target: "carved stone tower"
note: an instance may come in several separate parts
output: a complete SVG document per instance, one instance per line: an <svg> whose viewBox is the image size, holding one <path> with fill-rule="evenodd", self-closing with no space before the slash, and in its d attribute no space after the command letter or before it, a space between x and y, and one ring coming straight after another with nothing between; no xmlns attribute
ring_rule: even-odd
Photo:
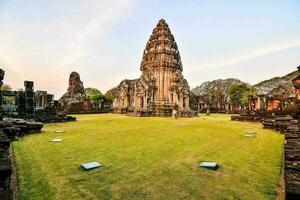
<svg viewBox="0 0 300 200"><path fill-rule="evenodd" d="M152 86L153 90L152 91L153 93L148 96L148 102L152 103L148 106L154 106L154 109L169 109L176 104L182 110L189 110L189 87L187 81L183 78L182 73L182 64L180 54L176 43L174 37L171 32L165 20L161 19L156 26L153 31L146 45L143 56L140 69L142 72L142 78L151 79L153 83Z"/></svg>
<svg viewBox="0 0 300 200"><path fill-rule="evenodd" d="M183 78L182 71L183 69L180 54L174 38L165 20L161 19L153 30L151 35L146 45L140 67L142 74L139 79L129 80L123 80L115 90L114 97L113 108L115 112L124 113L134 113L134 115L143 116L171 116L172 110L173 108L177 108L179 112L179 116L190 116L189 101L189 96L190 90L187 81Z"/></svg>

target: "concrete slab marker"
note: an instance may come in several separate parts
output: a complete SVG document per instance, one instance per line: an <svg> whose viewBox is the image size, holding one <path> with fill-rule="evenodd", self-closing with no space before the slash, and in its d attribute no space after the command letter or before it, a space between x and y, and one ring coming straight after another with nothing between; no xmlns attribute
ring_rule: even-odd
<svg viewBox="0 0 300 200"><path fill-rule="evenodd" d="M81 164L81 167L85 170L90 170L95 168L102 167L102 164L98 162L88 162L90 163L85 163Z"/></svg>
<svg viewBox="0 0 300 200"><path fill-rule="evenodd" d="M199 167L213 170L217 170L219 167L218 163L216 162L204 161L200 163L199 166Z"/></svg>
<svg viewBox="0 0 300 200"><path fill-rule="evenodd" d="M55 133L62 133L66 131L63 130L56 130Z"/></svg>
<svg viewBox="0 0 300 200"><path fill-rule="evenodd" d="M252 134L245 134L244 137L250 138L254 138L256 136Z"/></svg>
<svg viewBox="0 0 300 200"><path fill-rule="evenodd" d="M60 138L56 138L49 141L52 142L62 142L64 140Z"/></svg>

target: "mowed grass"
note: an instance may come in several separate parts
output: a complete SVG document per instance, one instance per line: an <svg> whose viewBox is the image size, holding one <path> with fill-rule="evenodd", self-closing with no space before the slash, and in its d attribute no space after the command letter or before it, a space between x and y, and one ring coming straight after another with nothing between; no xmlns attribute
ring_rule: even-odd
<svg viewBox="0 0 300 200"><path fill-rule="evenodd" d="M45 133L31 135L13 143L14 152L17 166L18 182L22 200L29 199L55 199L59 200L70 199L166 199L172 200L177 199L276 199L282 161L283 143L283 136L270 130L262 130L260 123L231 122L229 115L220 115L202 116L195 118L187 118L174 120L169 118L142 118L113 114L95 114L91 115L76 115L78 122L45 125L44 129ZM220 169L216 171L202 169L198 167L200 161L216 161L220 163ZM89 171L83 171L79 164L91 161L100 161L105 166ZM245 138L244 134L248 131L256 131L256 138ZM52 143L48 141L54 138L61 138L65 140L61 143ZM56 130L65 130L65 133L55 133Z"/></svg>

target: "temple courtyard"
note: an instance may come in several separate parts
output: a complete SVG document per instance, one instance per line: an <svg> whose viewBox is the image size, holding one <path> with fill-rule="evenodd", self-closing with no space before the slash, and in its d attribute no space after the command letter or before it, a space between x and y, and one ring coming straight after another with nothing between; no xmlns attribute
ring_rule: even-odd
<svg viewBox="0 0 300 200"><path fill-rule="evenodd" d="M261 123L254 123L230 121L230 115L213 114L209 116L203 115L193 118L182 118L175 120L168 118L141 118L115 114L87 114L85 115L76 115L78 122L50 124L44 126L44 133L31 135L14 142L13 147L17 170L19 187L22 200L29 199L121 199L261 199L280 199L281 190L280 186L283 152L284 135L268 130L262 129ZM217 161L221 167L215 171L198 167L201 161ZM104 166L86 172L79 166L83 163L99 161ZM49 141L58 137L64 141L55 143ZM245 137L250 133L254 137Z"/></svg>

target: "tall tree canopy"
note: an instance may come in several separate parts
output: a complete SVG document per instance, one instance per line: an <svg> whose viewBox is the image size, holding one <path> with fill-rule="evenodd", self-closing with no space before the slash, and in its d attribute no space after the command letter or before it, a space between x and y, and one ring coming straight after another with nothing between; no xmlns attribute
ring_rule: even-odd
<svg viewBox="0 0 300 200"><path fill-rule="evenodd" d="M7 84L3 84L1 88L1 90L11 91L12 90L11 86Z"/></svg>
<svg viewBox="0 0 300 200"><path fill-rule="evenodd" d="M244 105L244 106L248 104L248 100L250 96L256 96L256 89L252 86L246 83L235 83L231 85L228 92L230 101L233 105Z"/></svg>
<svg viewBox="0 0 300 200"><path fill-rule="evenodd" d="M107 97L103 94L102 95L101 91L95 88L85 88L85 92L88 98L94 101L101 101L99 100L107 101Z"/></svg>
<svg viewBox="0 0 300 200"><path fill-rule="evenodd" d="M241 83L241 81L237 79L231 78L227 78L229 79L219 79L212 81L208 81L203 83L192 90L194 93L203 97L205 101L206 101L210 104L214 104L219 103L224 108L225 104L229 102L229 97L228 92L231 85L235 83Z"/></svg>

